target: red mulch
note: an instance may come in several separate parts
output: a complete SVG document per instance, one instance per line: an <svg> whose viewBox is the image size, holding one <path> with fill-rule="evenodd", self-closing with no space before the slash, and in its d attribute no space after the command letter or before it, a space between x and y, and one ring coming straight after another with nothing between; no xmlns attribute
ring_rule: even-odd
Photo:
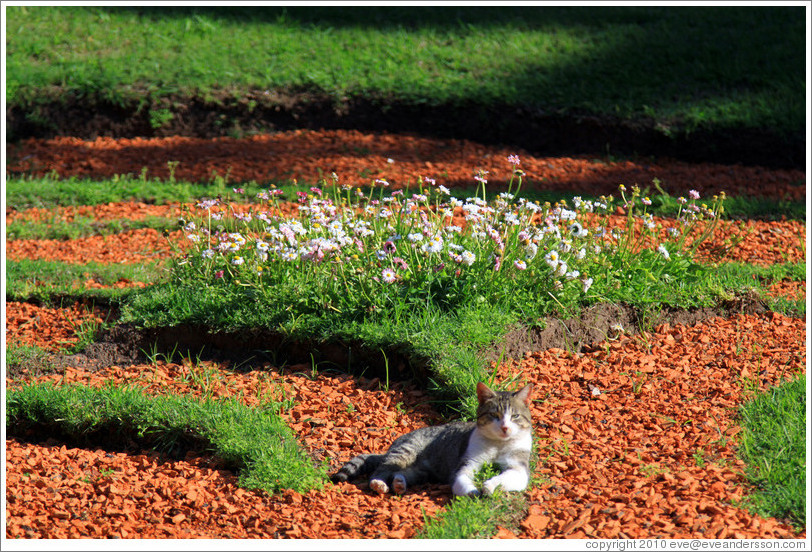
<svg viewBox="0 0 812 552"><path fill-rule="evenodd" d="M785 280L775 282L769 286L768 295L775 297L785 297L792 300L800 300L806 298L806 283L802 282Z"/></svg>
<svg viewBox="0 0 812 552"><path fill-rule="evenodd" d="M733 505L748 490L736 455L736 409L751 381L763 389L805 369L805 353L799 342L805 331L805 321L774 314L711 320L694 326L662 326L654 333L606 342L594 352L579 355L553 349L504 363L499 369L500 380L515 377L537 385L533 410L539 457L535 473L541 482L528 492L530 509L516 536L531 538L701 537L798 538L787 524L753 515ZM331 485L303 496L290 492L275 497L237 489L235 474L211 466L209 457L171 461L142 453L134 455L69 448L59 443L31 444L9 440L8 536L13 537L280 537L408 537L422 525L421 507L432 513L449 502L448 485L423 486L401 498L380 497L352 484ZM37 380L98 385L111 381L145 386L150 393L189 393L214 397L237 396L252 406L263 396L296 399L296 406L283 414L313 457L328 459L334 467L359 452L382 450L400 433L439 421L420 389L400 384L385 392L378 381L323 373L312 376L309 365L296 365L283 370L268 366L243 375L217 363L117 366L92 373L75 367ZM208 374L193 383L192 370Z"/></svg>
<svg viewBox="0 0 812 552"><path fill-rule="evenodd" d="M52 208L32 208L21 211L6 209L6 223L19 222L72 222L77 218L89 218L100 221L120 219L131 220L140 220L150 217L160 217L167 218L180 216L181 212L180 203L171 203L160 205L146 203L139 201L129 201L86 206L64 206Z"/></svg>
<svg viewBox="0 0 812 552"><path fill-rule="evenodd" d="M61 308L40 306L31 303L7 301L6 306L6 333L7 343L26 346L37 346L49 351L55 351L68 348L78 342L77 330L83 325L87 326L100 324L106 320L108 313L102 309L77 302L70 306Z"/></svg>
<svg viewBox="0 0 812 552"><path fill-rule="evenodd" d="M692 327L662 325L656 332L603 343L592 353L575 354L553 349L503 364L498 374L505 378L518 375L522 382L534 382L543 400L533 405L534 418L545 426L537 431L540 462L536 473L549 481L531 490L529 516L520 524L522 538L793 538L792 530L775 520L758 518L733 505L744 497L749 487L742 476L743 464L736 456L737 408L746 398L750 384L762 390L805 370L805 321L771 313L761 316L742 315L707 321Z"/></svg>
<svg viewBox="0 0 812 552"><path fill-rule="evenodd" d="M761 518L733 505L748 491L736 455L736 410L754 381L760 389L805 370L805 321L775 314L709 320L693 326L662 326L653 333L607 341L586 355L548 349L499 366L500 381L514 376L537 385L534 410L539 457L535 475L539 482L528 492L529 510L515 530L501 529L498 537L546 538L643 537L692 538L805 538L780 521ZM271 496L238 488L236 476L207 455L174 460L147 451L126 453L75 448L56 442L32 443L6 440L7 538L410 538L423 524L423 510L431 516L450 502L448 485L424 485L400 497L378 497L365 486L327 484L324 490ZM9 147L9 170L100 177L149 169L149 175L166 177L166 161L180 161L175 177L186 180L209 179L213 170L236 180L316 179L315 167L337 172L343 182L365 184L383 176L398 185L425 175L447 185L469 185L475 168L490 170L493 183L506 173L508 154L518 153L533 187L589 193L616 193L618 183L646 185L656 176L672 194L699 192L803 198L805 177L801 172L662 161L655 164L543 158L469 143L340 131L322 132L303 131L244 139L201 140L186 138L81 141L69 138L26 142L18 152ZM144 385L153 393L188 393L238 397L251 406L262 396L292 397L297 403L284 415L309 453L336 466L356 453L384 450L396 436L415 428L441 421L420 389L400 382L385 392L379 381L327 373L311 374L309 366L265 367L243 374L218 363L115 366L95 372L73 367L37 379L100 385L109 380ZM168 256L167 240L156 231L141 230L69 241L19 240L6 243L8 258L44 258L80 262L143 262ZM76 340L71 324L106 316L81 305L59 309L7 303L7 340L56 350ZM801 222L746 222L753 231L727 258L763 264L805 259L805 227ZM8 221L21 217L37 220L90 216L102 219L177 215L178 205L123 204L7 213ZM770 292L797 298L805 296L805 283L778 282ZM728 223L704 252L711 261L734 223ZM209 377L190 384L192 369L207 371ZM77 285L99 286L92 279Z"/></svg>
<svg viewBox="0 0 812 552"><path fill-rule="evenodd" d="M10 260L30 259L35 260L57 260L70 263L82 264L87 262L108 263L137 263L150 262L170 257L172 253L168 240L157 230L147 228L126 231L122 233L100 236L96 235L69 240L43 239L23 239L6 242L6 254ZM170 234L170 238L180 243L183 235L179 230Z"/></svg>
<svg viewBox="0 0 812 552"><path fill-rule="evenodd" d="M422 507L429 515L450 501L448 486L426 486L395 500L349 483L327 486L323 491L311 491L303 495L289 490L278 496L239 489L235 473L219 468L213 457L188 455L184 460L172 460L147 451L132 454L75 448L57 442L34 444L8 439L7 498L8 502L7 531L8 538L280 538L402 538L412 536L423 523ZM218 364L204 363L198 366L164 364L115 367L92 373L71 367L62 374L41 377L37 380L103 386L109 381L145 386L150 394L175 393L215 397L238 396L250 406L268 397L295 399L296 404L283 414L314 458L332 460L335 466L357 453L384 448L400 434L439 421L424 393L412 385L394 384L387 393L377 380L322 373L312 376L308 365L292 366L283 371L269 366L243 375ZM208 371L210 384L204 388L189 383L191 370Z"/></svg>
<svg viewBox="0 0 812 552"><path fill-rule="evenodd" d="M797 170L771 170L758 167L731 166L707 163L695 164L667 160L649 161L606 161L589 157L534 157L521 150L490 147L464 140L444 140L386 133L372 134L343 130L321 131L301 130L239 139L226 137L211 139L180 137L117 139L103 137L91 141L68 137L61 137L45 140L31 139L7 147L7 171L43 175L54 171L61 177L76 175L98 178L122 174L139 175L145 166L149 176L167 178L170 174L168 162L179 162L173 174L178 180L209 181L214 173L233 182L293 180L315 183L335 172L343 184L367 185L377 178L385 178L395 186L416 185L418 177L430 177L447 186L472 186L475 170L489 170L488 178L494 182L503 181L511 175L507 155L518 154L529 185L535 189L564 190L575 193L616 194L618 184L649 186L656 176L668 193L686 195L691 188L707 196L724 190L727 194L794 199L805 198L805 173Z"/></svg>

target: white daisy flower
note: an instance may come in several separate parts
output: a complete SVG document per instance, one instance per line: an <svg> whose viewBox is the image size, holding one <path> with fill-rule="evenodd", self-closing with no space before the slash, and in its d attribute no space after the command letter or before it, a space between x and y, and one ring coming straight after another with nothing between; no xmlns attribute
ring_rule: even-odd
<svg viewBox="0 0 812 552"><path fill-rule="evenodd" d="M556 269L560 261L560 255L556 250L552 250L545 255L545 260L552 269Z"/></svg>
<svg viewBox="0 0 812 552"><path fill-rule="evenodd" d="M470 251L466 250L461 253L461 257L462 263L468 266L472 265L476 260L476 255Z"/></svg>

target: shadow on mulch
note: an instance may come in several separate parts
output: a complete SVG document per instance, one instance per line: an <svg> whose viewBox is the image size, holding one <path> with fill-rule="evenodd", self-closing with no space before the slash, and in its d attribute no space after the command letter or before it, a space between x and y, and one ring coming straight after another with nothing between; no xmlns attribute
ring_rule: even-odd
<svg viewBox="0 0 812 552"><path fill-rule="evenodd" d="M91 450L101 448L109 453L116 452L154 455L163 461L181 460L193 457L206 457L211 467L235 471L245 466L228 462L214 453L209 441L190 432L182 434L172 435L170 440L165 434L152 436L147 435L139 436L137 430L120 423L112 423L89 431L79 430L69 431L58 423L20 423L7 424L7 437L23 442L48 447L58 447L63 445Z"/></svg>
<svg viewBox="0 0 812 552"><path fill-rule="evenodd" d="M144 99L120 104L96 98L78 98L66 93L60 100L29 107L14 105L8 107L6 117L9 143L28 138L51 138L57 136L73 136L91 140L104 135L122 138L182 136L209 138L225 136L244 136L300 129L323 130L351 129L369 132L399 132L446 139L466 139L485 144L519 147L533 154L546 156L583 155L657 156L692 162L754 165L773 168L803 169L805 165L805 137L803 131L785 137L767 129L739 128L697 129L689 132L674 129L666 135L653 119L632 121L586 113L556 114L529 106L486 104L472 102L429 105L387 98L353 97L339 99L310 91L272 91L257 90L237 98L225 94L212 98L179 95L149 100L150 106L141 105ZM172 118L160 127L154 128L149 114L157 110L172 112Z"/></svg>

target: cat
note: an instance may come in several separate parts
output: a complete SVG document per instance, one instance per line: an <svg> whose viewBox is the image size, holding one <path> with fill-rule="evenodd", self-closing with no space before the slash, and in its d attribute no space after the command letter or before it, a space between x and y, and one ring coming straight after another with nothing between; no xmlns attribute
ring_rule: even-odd
<svg viewBox="0 0 812 552"><path fill-rule="evenodd" d="M494 463L504 471L484 482L483 490L486 495L492 495L498 487L505 491L522 491L527 487L529 480L529 463L532 445L532 425L529 407L532 384L527 385L517 392L494 392L481 382L475 387L479 404L475 421L449 423L444 425L422 428L403 435L396 439L385 454L364 454L354 457L330 477L333 482L343 482L371 472L369 485L372 490L381 494L392 492L402 494L411 486L426 482L450 483L454 496L477 496L481 494L474 483L474 475L485 463Z"/></svg>

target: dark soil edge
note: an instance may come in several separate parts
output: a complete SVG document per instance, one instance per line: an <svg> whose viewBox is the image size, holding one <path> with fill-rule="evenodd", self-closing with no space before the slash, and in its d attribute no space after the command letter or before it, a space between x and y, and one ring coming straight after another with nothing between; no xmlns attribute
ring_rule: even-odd
<svg viewBox="0 0 812 552"><path fill-rule="evenodd" d="M726 128L687 130L667 129L654 120L631 121L593 114L549 112L534 106L470 103L429 104L389 98L352 97L338 99L326 95L303 92L255 91L238 97L225 95L218 97L177 96L114 101L60 94L58 99L26 106L9 105L6 111L6 137L11 143L27 138L48 138L61 135L90 139L101 136L120 137L161 137L174 135L208 138L227 136L237 137L298 129L349 129L367 132L388 132L409 133L445 139L466 139L489 145L518 148L538 156L582 155L671 158L691 162L755 165L771 168L801 169L805 167L805 134L801 131L786 137L768 129Z"/></svg>
<svg viewBox="0 0 812 552"><path fill-rule="evenodd" d="M182 358L227 361L234 370L250 370L269 362L275 365L315 365L319 369L331 369L394 381L415 380L426 383L430 374L430 359L413 358L401 350L383 351L367 349L362 342L335 342L295 341L272 330L260 328L236 332L218 331L202 326L187 324L170 327L144 329L131 324L119 324L99 332L95 341L78 354L53 354L47 363L50 371L60 372L67 366L79 366L94 370L116 365L128 365L149 362L158 359L180 362ZM576 352L588 352L605 339L649 331L664 323L691 325L717 317L728 317L739 313L761 314L769 311L764 302L753 296L744 296L723 303L713 308L681 309L665 307L651 313L625 304L602 303L585 308L579 316L568 318L549 317L533 328L522 326L512 328L497 342L481 352L485 364L513 358L520 358L530 353L555 348ZM27 370L22 366L7 366L7 375L15 379ZM623 332L616 330L616 324L622 325Z"/></svg>
<svg viewBox="0 0 812 552"><path fill-rule="evenodd" d="M289 365L314 365L319 369L330 369L351 373L373 372L370 377L384 377L384 365L388 363L391 380L425 379L428 369L428 362L410 358L405 354L395 350L383 351L367 349L361 342L298 341L273 330L264 328L244 329L237 331L220 331L203 325L185 324L168 327L142 328L126 322L101 330L94 341L77 354L52 354L51 363L57 371L68 366L81 366L87 369L94 370L116 365L128 365L162 360L180 362L184 359L199 360L215 360L228 363L234 371L249 371L268 362L276 366Z"/></svg>
<svg viewBox="0 0 812 552"><path fill-rule="evenodd" d="M596 345L608 339L615 339L623 335L633 335L645 331L652 331L662 324L691 326L716 317L727 317L737 314L763 314L769 311L764 302L753 296L742 296L713 307L686 309L667 307L651 312L647 312L624 304L601 303L584 308L579 316L565 319L548 317L537 327L531 328L523 326L515 327L506 333L500 342L484 352L485 361L496 362L501 358L520 358L533 352L556 348L577 352L589 352L595 350Z"/></svg>

